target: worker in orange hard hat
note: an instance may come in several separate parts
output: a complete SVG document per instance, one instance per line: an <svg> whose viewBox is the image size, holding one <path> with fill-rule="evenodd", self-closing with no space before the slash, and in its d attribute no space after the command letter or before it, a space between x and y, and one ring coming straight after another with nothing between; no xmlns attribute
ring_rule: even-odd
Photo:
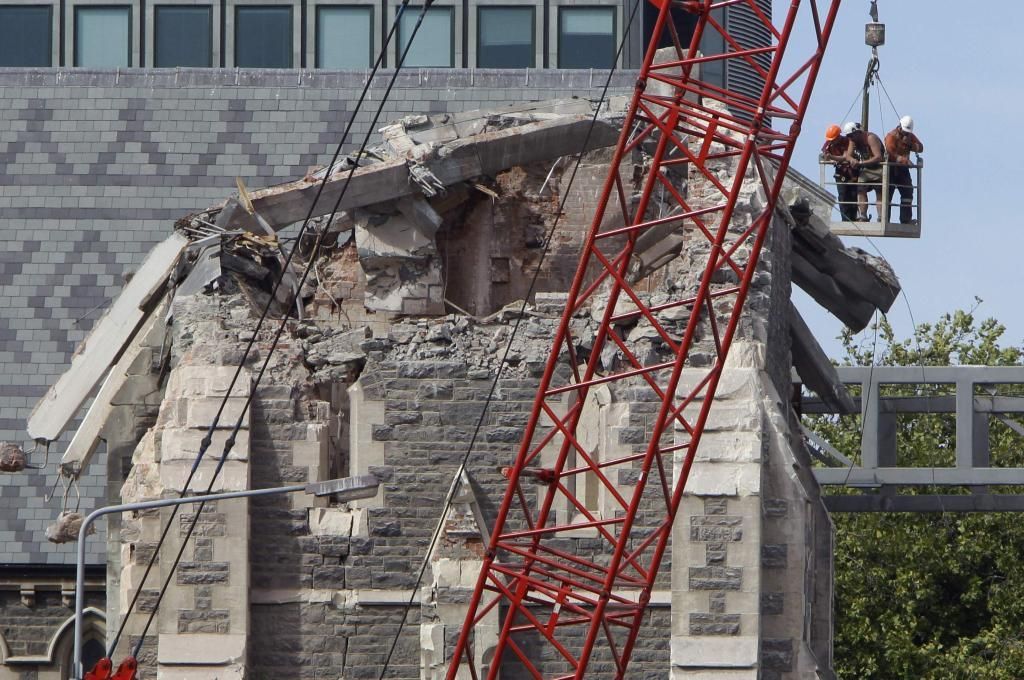
<svg viewBox="0 0 1024 680"><path fill-rule="evenodd" d="M836 183L840 214L843 221L854 221L857 213L857 171L845 156L849 146L849 140L838 125L830 125L826 131L824 144L821 151L822 159L834 164L834 178Z"/></svg>
<svg viewBox="0 0 1024 680"><path fill-rule="evenodd" d="M910 170L910 152L923 153L923 145L913 131L915 121L909 116L902 116L898 126L885 136L885 147L889 157L890 167L890 179L887 198L891 217L892 199L897 188L900 192L900 224L913 224L913 185Z"/></svg>

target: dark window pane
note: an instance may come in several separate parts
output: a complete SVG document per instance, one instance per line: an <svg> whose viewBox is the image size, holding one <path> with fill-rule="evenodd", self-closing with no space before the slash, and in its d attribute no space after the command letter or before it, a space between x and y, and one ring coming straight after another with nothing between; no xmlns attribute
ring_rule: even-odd
<svg viewBox="0 0 1024 680"><path fill-rule="evenodd" d="M236 8L235 34L235 66L249 68L292 68L292 8L285 6L241 6Z"/></svg>
<svg viewBox="0 0 1024 680"><path fill-rule="evenodd" d="M717 55L726 53L726 44L723 35L708 22L701 38L700 49L703 55L708 56ZM701 80L721 87L725 87L725 68L726 62L722 60L705 62L701 64ZM720 8L712 11L712 15L720 25L725 25L725 10Z"/></svg>
<svg viewBox="0 0 1024 680"><path fill-rule="evenodd" d="M564 7L559 9L559 45L558 62L560 68L599 68L604 69L612 67L616 50L615 37L615 7L582 7L572 8Z"/></svg>
<svg viewBox="0 0 1024 680"><path fill-rule="evenodd" d="M154 49L154 67L212 67L212 7L167 5L155 7Z"/></svg>
<svg viewBox="0 0 1024 680"><path fill-rule="evenodd" d="M534 35L534 9L527 7L480 7L478 17L478 37L477 66L485 68L522 68L533 67L535 62Z"/></svg>
<svg viewBox="0 0 1024 680"><path fill-rule="evenodd" d="M317 67L331 69L358 69L370 67L372 61L372 38L373 34L372 9L368 7L344 6L319 6L317 10Z"/></svg>
<svg viewBox="0 0 1024 680"><path fill-rule="evenodd" d="M83 667L87 669L93 668L100 660L106 656L104 643L94 638L89 638L84 643L82 647L81 659Z"/></svg>
<svg viewBox="0 0 1024 680"><path fill-rule="evenodd" d="M450 7L431 7L427 12L403 64L408 67L454 67L454 10ZM409 5L404 11L399 24L399 58L409 41L422 8Z"/></svg>
<svg viewBox="0 0 1024 680"><path fill-rule="evenodd" d="M51 7L25 6L0 6L0 66L13 67L39 66L44 67L51 66L52 44L52 11Z"/></svg>
<svg viewBox="0 0 1024 680"><path fill-rule="evenodd" d="M74 65L79 67L102 68L130 67L131 34L130 29L130 7L80 7L75 7L74 40Z"/></svg>

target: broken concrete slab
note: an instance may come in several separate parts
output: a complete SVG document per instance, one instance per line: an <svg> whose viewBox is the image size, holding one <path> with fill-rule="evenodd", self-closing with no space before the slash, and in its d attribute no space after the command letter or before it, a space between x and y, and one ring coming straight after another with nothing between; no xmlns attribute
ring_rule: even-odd
<svg viewBox="0 0 1024 680"><path fill-rule="evenodd" d="M177 261L188 242L184 236L175 233L152 250L105 314L75 352L70 367L38 402L28 420L27 431L33 439L41 441L54 441L61 435L82 404L133 336L146 314L145 309L152 301L154 295L163 289Z"/></svg>
<svg viewBox="0 0 1024 680"><path fill-rule="evenodd" d="M62 467L76 476L87 467L100 440L101 432L114 407L114 398L125 384L129 377L129 370L142 353L146 346L145 340L156 327L162 323L167 305L166 299L148 314L139 331L134 337L115 365L110 371L63 455L61 462Z"/></svg>
<svg viewBox="0 0 1024 680"><path fill-rule="evenodd" d="M482 110L441 114L433 116L419 115L407 116L381 129L381 133L387 147L397 155L406 156L415 148L430 144L438 145L477 135L504 122L506 126L547 119L557 116L593 114L593 106L588 100L574 98L514 104Z"/></svg>
<svg viewBox="0 0 1024 680"><path fill-rule="evenodd" d="M862 330L870 321L876 311L888 312L900 291L899 282L888 263L883 258L872 256L859 248L847 247L825 226L806 195L802 195L782 214L792 229L792 253L793 281L855 332Z"/></svg>
<svg viewBox="0 0 1024 680"><path fill-rule="evenodd" d="M418 162L445 186L483 175L491 175L510 167L580 153L584 140L588 140L588 150L615 144L619 130L614 120L580 113L555 117L457 139L427 151ZM325 184L319 201L311 212L313 217L329 214L334 206L343 211L393 200L418 193L409 165L411 158L385 159L384 161L356 169L351 174L347 171L335 173ZM311 177L249 193L253 209L275 229L304 220L318 190L318 182ZM234 221L243 219L236 210L237 217L218 221L218 225L226 229L239 227Z"/></svg>

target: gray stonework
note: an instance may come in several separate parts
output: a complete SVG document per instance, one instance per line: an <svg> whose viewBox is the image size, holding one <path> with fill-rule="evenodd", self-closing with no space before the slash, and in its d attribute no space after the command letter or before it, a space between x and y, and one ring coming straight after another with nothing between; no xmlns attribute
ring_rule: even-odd
<svg viewBox="0 0 1024 680"><path fill-rule="evenodd" d="M45 576L24 574L18 587L15 581L5 578L0 589L0 680L63 680L66 676L62 674L72 649L72 626L74 595L74 573L68 572L45 583L39 583ZM102 581L91 576L87 581L84 639L104 639L105 623L102 614L104 599Z"/></svg>
<svg viewBox="0 0 1024 680"><path fill-rule="evenodd" d="M776 216L755 273L748 298L687 483L683 503L674 527L672 586L672 679L721 680L831 677L831 592L820 584L831 583L832 528L810 471L810 462L788 399L791 392L789 326L791 236L783 219ZM752 172L745 179L730 229L735 232L749 227L749 216L764 199ZM693 250L695 242L706 248L700 239L690 239L677 260L668 266L693 286L695 272L686 270L686 262L699 262L708 255ZM685 370L678 393L684 396L707 375L698 360ZM700 178L690 177L690 192L700 196ZM677 426L678 441L688 441L690 435ZM687 411L695 416L703 401L699 400ZM677 458L677 475L683 461Z"/></svg>

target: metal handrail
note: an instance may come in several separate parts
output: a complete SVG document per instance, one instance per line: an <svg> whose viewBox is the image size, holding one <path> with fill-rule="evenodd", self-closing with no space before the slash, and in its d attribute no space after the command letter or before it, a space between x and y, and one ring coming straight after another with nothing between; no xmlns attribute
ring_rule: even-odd
<svg viewBox="0 0 1024 680"><path fill-rule="evenodd" d="M826 159L824 154L819 154L819 167L820 173L819 186L836 197L834 209L841 211L842 206L847 205L857 206L857 201L840 201L840 186L859 186L859 182L841 182L829 178L827 169L834 166L834 162ZM898 207L902 204L898 201L894 206L890 200L890 168L899 165L886 159L880 162L882 169L881 196L882 202L882 214L877 216L877 221L887 227L890 223L889 218L892 207ZM914 162L907 166L913 170L914 178L914 195L911 206L916 216L916 221L919 227L922 223L923 205L923 174L924 160L922 155L915 154L916 158ZM833 221L840 222L842 218L840 212L840 218Z"/></svg>

